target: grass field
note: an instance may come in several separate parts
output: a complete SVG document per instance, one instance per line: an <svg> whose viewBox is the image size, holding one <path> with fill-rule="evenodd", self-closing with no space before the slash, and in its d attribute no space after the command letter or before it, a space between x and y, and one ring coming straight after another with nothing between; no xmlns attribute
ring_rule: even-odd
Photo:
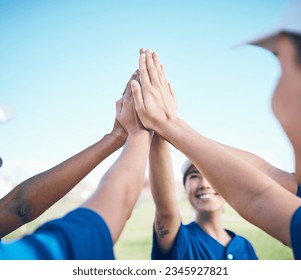
<svg viewBox="0 0 301 280"><path fill-rule="evenodd" d="M152 236L152 227L154 215L154 205L151 196L148 192L144 192L140 197L138 202L120 238L115 246L115 254L117 259L124 260L146 260L150 259ZM243 219L230 207L226 205L224 216L224 227L249 239L253 245L259 258L263 260L282 260L293 259L291 249L285 246L280 242L266 234ZM30 223L26 226L22 227L6 237L5 239L10 239L17 238L26 233L31 232L40 224L52 218L58 217L77 206L79 202L70 201L66 197L55 205L35 221ZM181 209L183 222L186 223L190 222L192 218L192 211L190 206L187 201L185 196L180 196L179 201ZM113 205L111 207L117 207Z"/></svg>

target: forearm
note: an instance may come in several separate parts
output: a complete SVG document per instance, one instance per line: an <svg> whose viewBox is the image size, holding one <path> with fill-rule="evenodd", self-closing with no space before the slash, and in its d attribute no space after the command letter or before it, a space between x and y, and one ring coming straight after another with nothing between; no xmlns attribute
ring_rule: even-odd
<svg viewBox="0 0 301 280"><path fill-rule="evenodd" d="M129 135L125 145L121 154L117 160L102 178L97 190L89 200L83 204L83 206L92 209L101 215L107 223L110 229L115 244L125 224L131 213L143 186L145 172L150 146L152 134L146 130L142 130L141 132L135 135Z"/></svg>
<svg viewBox="0 0 301 280"><path fill-rule="evenodd" d="M179 215L179 211L177 203L177 199L176 194L174 177L171 158L169 147L169 143L159 136L160 135L155 134L152 141L149 159L149 168L150 184L152 193L156 208L157 215L169 217L172 215Z"/></svg>
<svg viewBox="0 0 301 280"><path fill-rule="evenodd" d="M299 183L301 183L301 148L299 149L297 148L300 148L296 145L294 145L294 149L295 163L295 168L296 178ZM299 142L298 145L300 145Z"/></svg>
<svg viewBox="0 0 301 280"><path fill-rule="evenodd" d="M191 159L196 166L205 176L214 188L218 192L244 217L251 222L287 244L289 244L289 226L292 215L300 203L299 199L295 197L281 187L276 182L254 167L238 158L221 146L197 133L187 124L183 120L178 120L172 123L162 124L158 131L163 137L169 141L188 157ZM285 201L293 202L284 206ZM266 221L274 221L270 224Z"/></svg>
<svg viewBox="0 0 301 280"><path fill-rule="evenodd" d="M112 153L122 146L122 141L111 134L106 134L100 141L74 156L58 165L25 181L17 186L14 190L1 200L0 206L1 212L6 218L5 226L1 226L2 219L0 219L0 235L3 236L25 223L35 219L66 194L77 184L94 168L103 160Z"/></svg>
<svg viewBox="0 0 301 280"><path fill-rule="evenodd" d="M130 199L131 201L132 197L131 192L126 192L125 189L141 189L144 181L146 165L149 154L151 140L152 134L145 130L143 130L136 135L129 135L123 150L119 158L103 177L102 181L106 182L110 182L111 185L120 185L120 178L122 178L122 183L126 195L124 196L125 200Z"/></svg>
<svg viewBox="0 0 301 280"><path fill-rule="evenodd" d="M170 250L178 231L181 223L181 217L177 199L171 158L169 146L169 143L157 134L155 134L152 141L149 160L149 166L150 184L153 197L156 206L156 210L154 223L154 227L157 238L157 241L161 251L166 252Z"/></svg>
<svg viewBox="0 0 301 280"><path fill-rule="evenodd" d="M250 164L258 169L270 177L282 186L292 193L295 194L297 193L297 183L295 175L291 173L286 172L277 168L273 166L263 159L256 155L252 153L245 151L232 147L219 143L218 144L220 145L237 157L242 160Z"/></svg>
<svg viewBox="0 0 301 280"><path fill-rule="evenodd" d="M295 167L297 179L300 185L301 181L301 155L300 157L301 152L300 154L296 154L295 152Z"/></svg>
<svg viewBox="0 0 301 280"><path fill-rule="evenodd" d="M286 120L284 124L282 119L282 124L281 122L282 127L285 131L292 145L295 159L295 171L296 177L298 182L301 183L301 129L299 124L300 116L299 109L298 111L296 107L296 111L291 110L289 114L293 114L288 118L288 114L286 117ZM298 112L298 114L294 113Z"/></svg>

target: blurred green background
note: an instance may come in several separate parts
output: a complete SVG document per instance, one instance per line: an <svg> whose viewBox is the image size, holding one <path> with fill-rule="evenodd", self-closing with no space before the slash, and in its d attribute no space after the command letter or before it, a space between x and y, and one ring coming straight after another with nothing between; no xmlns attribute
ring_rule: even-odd
<svg viewBox="0 0 301 280"><path fill-rule="evenodd" d="M121 236L115 246L115 251L116 259L123 260L146 260L150 259L152 236L152 227L155 209L149 189L145 189L142 193L138 201L130 219L129 219ZM259 259L266 260L289 260L293 259L291 249L241 218L230 206L226 205L224 216L224 227L235 232L235 233L243 236L250 240L254 247ZM36 220L20 228L3 239L5 240L14 239L31 232L38 226L44 222L50 219L62 216L62 215L80 205L81 201L77 201L67 196L57 203ZM184 223L189 223L192 219L192 210L183 191L179 196L179 203L181 208L182 218ZM115 204L111 207L118 207Z"/></svg>

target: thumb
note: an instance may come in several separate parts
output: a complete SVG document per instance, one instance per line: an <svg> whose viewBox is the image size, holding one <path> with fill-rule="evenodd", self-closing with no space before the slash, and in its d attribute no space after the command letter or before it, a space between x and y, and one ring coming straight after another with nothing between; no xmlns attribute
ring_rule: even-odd
<svg viewBox="0 0 301 280"><path fill-rule="evenodd" d="M136 80L132 80L131 82L131 86L132 94L134 99L135 107L136 111L145 110L144 100L143 95L140 84Z"/></svg>

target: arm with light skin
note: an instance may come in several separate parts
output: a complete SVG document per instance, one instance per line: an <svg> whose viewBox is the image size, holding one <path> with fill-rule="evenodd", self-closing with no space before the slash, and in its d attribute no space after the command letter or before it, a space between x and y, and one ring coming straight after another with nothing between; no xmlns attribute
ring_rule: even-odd
<svg viewBox="0 0 301 280"><path fill-rule="evenodd" d="M295 174L290 173L280 169L272 165L266 161L262 158L250 152L239 149L222 144L218 143L220 145L237 157L242 160L250 164L264 173L281 185L283 187L296 196L298 184Z"/></svg>
<svg viewBox="0 0 301 280"><path fill-rule="evenodd" d="M127 136L126 132L116 119L111 133L107 134L98 142L60 164L25 181L16 186L13 190L0 200L0 238L8 234L24 224L33 220L39 216L51 206L65 195L75 186L92 170L101 162L110 155L124 145ZM129 82L125 90L130 90ZM133 75L130 80L137 76Z"/></svg>
<svg viewBox="0 0 301 280"><path fill-rule="evenodd" d="M143 186L145 172L152 136L153 133L146 130L142 125L134 109L134 102L130 92L124 95L120 102L117 102L117 118L128 134L128 136L122 152L117 160L105 174L100 182L97 190L88 201L83 204L84 207L90 208L100 214L107 223L111 233L114 244L116 243L124 227L127 220L130 216Z"/></svg>
<svg viewBox="0 0 301 280"><path fill-rule="evenodd" d="M226 149L234 155L240 159L252 165L270 177L293 194L297 194L297 189L298 183L295 174L290 173L277 168L270 164L266 161L258 156L252 153L239 149L225 145L221 143L217 143ZM172 95L174 101L169 103L172 104L172 109L175 113L175 95L169 85L166 81L166 76L161 64L160 63L156 53L153 53L153 66L157 67L159 70L157 73L153 73L154 76L159 78L158 79L165 91L168 89L172 91L171 94L166 96L165 98L167 102ZM142 73L147 74L149 69L143 68L139 70L144 72ZM150 78L144 78L144 85L149 82ZM139 54L145 53L145 49L141 49ZM146 90L150 90L150 88L146 88ZM294 141L300 143L300 141ZM156 83L156 80L153 81Z"/></svg>
<svg viewBox="0 0 301 280"><path fill-rule="evenodd" d="M165 253L169 251L173 244L181 224L181 218L176 193L174 177L170 152L169 147L169 143L157 134L154 134L149 157L149 171L151 191L156 207L154 226L156 235L157 242L162 252Z"/></svg>
<svg viewBox="0 0 301 280"><path fill-rule="evenodd" d="M290 223L292 216L297 208L301 206L301 200L289 192L273 179L263 172L236 156L224 147L209 139L201 135L192 128L184 121L177 117L175 109L175 102L173 97L167 89L167 82L163 80L164 74L159 66L159 61L157 55L147 51L146 54L141 54L139 64L141 86L135 81L131 82L132 89L135 101L135 107L140 119L145 127L153 130L167 140L188 157L207 179L215 188L239 214L249 221L288 245L290 245Z"/></svg>
<svg viewBox="0 0 301 280"><path fill-rule="evenodd" d="M291 110L286 110L286 115L290 114L290 116L281 117L277 116L278 120L281 120L281 124L292 145L294 153L295 161L295 175L297 179L298 182L301 183L301 131L299 123L300 117L300 113L299 106L301 102L296 102L294 98L285 98L285 95L283 95L285 100L284 104L286 104L288 109L289 107L290 109ZM294 109L293 110L293 106L291 106L287 105L287 101L289 99L293 100L292 102L297 103L293 105L298 107ZM297 91L298 99L296 100L300 100L300 92L301 88ZM300 71L299 75L298 80L301 75L301 71L298 66L299 73ZM290 119L284 121L283 118L285 118Z"/></svg>

